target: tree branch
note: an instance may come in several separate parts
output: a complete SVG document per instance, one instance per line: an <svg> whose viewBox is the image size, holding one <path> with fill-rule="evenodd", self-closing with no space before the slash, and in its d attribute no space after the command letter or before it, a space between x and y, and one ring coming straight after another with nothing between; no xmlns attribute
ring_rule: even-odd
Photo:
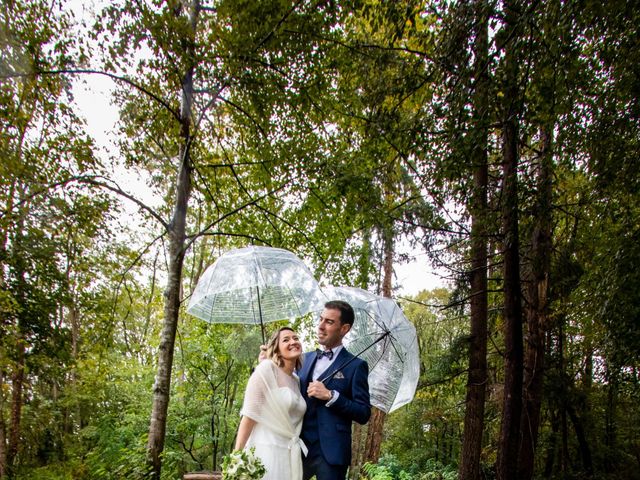
<svg viewBox="0 0 640 480"><path fill-rule="evenodd" d="M164 100L144 87L125 77L111 73L98 70L88 69L64 69L60 70L47 70L31 72L20 72L5 74L7 73L0 74L0 79L21 78L44 75L49 75L72 74L70 75L85 74L102 75L117 81L125 83L140 91L160 104L170 112L176 120L180 121L180 114L176 111Z"/></svg>
<svg viewBox="0 0 640 480"><path fill-rule="evenodd" d="M432 382L418 382L417 389L425 388L449 382L454 379L468 372L468 369L464 369L453 373L449 376Z"/></svg>
<svg viewBox="0 0 640 480"><path fill-rule="evenodd" d="M204 235L206 231L212 228L216 225L220 223L227 218L238 213L239 212L252 205L254 205L261 200L283 189L286 185L285 183L277 188L268 192L261 196L243 204L228 212L223 215L208 225L202 230L198 233L192 236L190 241L184 245L185 253L191 246L199 237Z"/></svg>
<svg viewBox="0 0 640 480"><path fill-rule="evenodd" d="M107 183L93 179L98 177L80 177L77 182L98 186L111 191L133 202L152 216L161 223L163 227L167 230L169 229L169 224L153 209L137 198L121 189L118 185L112 186Z"/></svg>
<svg viewBox="0 0 640 480"><path fill-rule="evenodd" d="M219 98L224 102L236 109L245 115L256 127L260 132L265 139L267 136L262 127L247 111L240 106L228 99L221 95L217 98Z"/></svg>

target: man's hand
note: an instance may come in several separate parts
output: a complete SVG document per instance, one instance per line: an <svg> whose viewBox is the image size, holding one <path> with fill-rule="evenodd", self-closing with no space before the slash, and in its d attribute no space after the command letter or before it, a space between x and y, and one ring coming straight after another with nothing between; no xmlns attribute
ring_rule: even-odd
<svg viewBox="0 0 640 480"><path fill-rule="evenodd" d="M265 345L261 345L260 347L260 351L258 359L259 362L261 362L266 359L267 359L266 353L267 349L267 346Z"/></svg>
<svg viewBox="0 0 640 480"><path fill-rule="evenodd" d="M331 391L325 387L323 383L319 381L315 381L310 383L307 390L307 394L311 397L318 398L316 399L327 401L331 399Z"/></svg>

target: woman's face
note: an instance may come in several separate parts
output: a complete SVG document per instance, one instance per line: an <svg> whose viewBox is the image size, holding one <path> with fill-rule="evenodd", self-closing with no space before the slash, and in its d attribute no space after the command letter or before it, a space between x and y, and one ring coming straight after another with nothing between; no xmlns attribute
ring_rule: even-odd
<svg viewBox="0 0 640 480"><path fill-rule="evenodd" d="M302 346L297 333L291 330L286 329L281 331L279 335L278 350L282 358L286 360L292 360L294 361L298 359L302 353Z"/></svg>

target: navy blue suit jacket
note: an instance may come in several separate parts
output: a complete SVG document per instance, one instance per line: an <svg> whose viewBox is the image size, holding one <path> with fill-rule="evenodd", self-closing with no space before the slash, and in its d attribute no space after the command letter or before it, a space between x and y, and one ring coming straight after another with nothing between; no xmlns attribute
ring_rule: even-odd
<svg viewBox="0 0 640 480"><path fill-rule="evenodd" d="M335 376L324 382L326 388L339 392L339 398L330 406L326 408L326 401L308 397L307 392L308 385L312 380L312 375L317 355L315 351L306 353L303 360L303 367L298 373L300 380L302 394L307 404L307 408L303 422L301 437L310 449L320 448L325 460L332 465L348 465L351 460L351 428L353 420L363 425L368 421L371 413L370 399L368 381L368 364L360 358L356 358L343 347L334 361L328 369L320 375L318 379L323 379L351 360L354 359Z"/></svg>

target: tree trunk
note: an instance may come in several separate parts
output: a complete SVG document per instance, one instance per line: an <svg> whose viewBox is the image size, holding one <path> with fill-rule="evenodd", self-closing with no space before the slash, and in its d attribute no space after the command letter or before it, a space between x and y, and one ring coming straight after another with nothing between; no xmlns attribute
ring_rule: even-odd
<svg viewBox="0 0 640 480"><path fill-rule="evenodd" d="M11 412L8 441L6 460L6 470L8 478L13 478L15 471L15 463L19 448L21 432L21 414L24 382L25 352L25 347L23 339L19 338L17 344L17 356L13 373L11 377L12 389L11 408Z"/></svg>
<svg viewBox="0 0 640 480"><path fill-rule="evenodd" d="M531 273L529 281L526 316L527 324L527 340L524 361L524 385L523 394L524 406L521 424L522 442L520 448L518 467L518 479L529 480L533 477L534 463L540 420L540 412L543 394L545 341L548 324L548 282L550 269L552 210L552 186L551 133L549 128L542 128L541 133L543 145L538 173L538 197L536 217L537 222L534 228L532 243Z"/></svg>
<svg viewBox="0 0 640 480"><path fill-rule="evenodd" d="M607 401L605 411L605 436L604 443L608 451L615 451L617 444L616 407L618 395L619 381L619 368L608 363L606 367L607 395ZM615 465L610 454L605 457L605 465L606 471L614 471Z"/></svg>
<svg viewBox="0 0 640 480"><path fill-rule="evenodd" d="M0 441L0 479L4 479L6 477L7 469L7 437L6 422L4 416L4 395L3 393L5 389L4 370L0 367Z"/></svg>
<svg viewBox="0 0 640 480"><path fill-rule="evenodd" d="M552 411L550 414L550 418L552 434L551 435L547 445L544 472L543 478L548 479L552 478L557 447L557 442L559 426L558 412Z"/></svg>
<svg viewBox="0 0 640 480"><path fill-rule="evenodd" d="M74 365L70 373L70 382L72 390L76 399L74 408L75 412L75 422L80 429L84 428L86 425L83 417L82 404L77 394L78 390L77 383L77 363L79 351L80 333L80 326L79 311L74 300L72 305L69 310L68 316L68 320L71 326L72 340L72 357L74 361ZM72 418L68 425L68 429L65 433L71 433L74 428L74 419Z"/></svg>
<svg viewBox="0 0 640 480"><path fill-rule="evenodd" d="M473 100L475 129L473 136L473 148L471 157L474 167L474 188L470 207L472 219L471 236L471 289L470 322L469 371L466 390L464 429L459 470L459 480L480 480L480 460L484 422L485 400L487 377L487 313L488 305L487 282L487 192L488 175L487 154L488 130L487 126L488 114L488 74L487 70L488 48L488 6L486 0L477 0L474 5L476 31L474 37L475 75L475 90Z"/></svg>
<svg viewBox="0 0 640 480"><path fill-rule="evenodd" d="M24 331L25 327L22 317L23 313L18 311L17 318L17 333L14 339L15 343L15 356L12 363L11 384L11 400L5 471L7 478L11 479L15 476L16 458L18 454L21 435L21 419L23 395L25 376L25 366L26 344ZM16 271L19 284L20 282L18 303L25 308L27 304L23 293L27 291L26 284L26 275L27 267L22 259ZM21 231L24 226L24 217L20 216L18 223L18 231ZM18 233L14 241L18 244L22 242L22 234Z"/></svg>
<svg viewBox="0 0 640 480"><path fill-rule="evenodd" d="M366 444L365 447L365 462L377 463L380 455L382 436L386 414L373 406L371 417L368 423ZM392 294L393 263L394 241L394 236L393 227L388 227L383 230L384 259L383 270L382 296L391 298Z"/></svg>
<svg viewBox="0 0 640 480"><path fill-rule="evenodd" d="M193 75L194 71L193 56L194 42L192 37L187 52L189 66L182 82L181 111L181 128L180 165L176 184L175 203L172 220L168 227L169 240L168 255L169 259L167 285L165 290L164 321L159 348L158 369L153 390L153 400L147 450L147 460L155 479L159 480L161 471L161 456L164 446L168 408L170 396L171 378L175 340L178 322L181 296L181 283L183 266L187 211L191 188L191 180L192 168L190 155L193 94ZM191 36L195 38L195 33L199 8L195 0L190 6Z"/></svg>
<svg viewBox="0 0 640 480"><path fill-rule="evenodd" d="M364 463L377 463L379 459L382 437L382 432L386 414L377 408L372 407L371 417L368 423Z"/></svg>
<svg viewBox="0 0 640 480"><path fill-rule="evenodd" d="M0 387L2 391L0 391L0 479L5 478L7 467L7 425L4 416L4 395L2 392L5 388L4 377L4 373L3 369L0 369Z"/></svg>
<svg viewBox="0 0 640 480"><path fill-rule="evenodd" d="M6 479L7 469L7 425L4 413L5 411L5 396L4 392L8 390L5 380L7 360L4 349L0 349L0 480ZM3 276L0 275L0 288L5 288Z"/></svg>
<svg viewBox="0 0 640 480"><path fill-rule="evenodd" d="M361 468L364 463L364 456L365 452L364 448L367 436L367 429L368 425L361 425L357 423L354 423L352 429L352 459L349 468L349 480L358 480L360 477L360 472Z"/></svg>
<svg viewBox="0 0 640 480"><path fill-rule="evenodd" d="M565 479L566 475L566 470L568 459L568 446L567 433L566 410L566 404L568 395L566 367L564 356L564 325L565 319L561 318L558 324L558 344L557 351L558 359L559 377L561 380L558 407L558 425L560 444L558 447L558 465L557 469Z"/></svg>
<svg viewBox="0 0 640 480"><path fill-rule="evenodd" d="M368 425L361 425L357 423L353 423L352 430L352 457L349 469L349 479L356 480L360 478L360 470L365 461L365 447L367 436ZM359 275L355 285L365 290L369 289L372 260L371 228L367 226L363 232L363 241L362 252L359 259L358 266Z"/></svg>
<svg viewBox="0 0 640 480"><path fill-rule="evenodd" d="M567 410L566 404L567 400L566 388L564 391L562 403L562 408L560 413L561 421L561 447L560 466L562 478L564 479L568 477L569 467L569 458L568 433Z"/></svg>
<svg viewBox="0 0 640 480"><path fill-rule="evenodd" d="M593 478L593 465L591 453L588 440L585 431L583 422L577 414L575 409L571 403L567 403L567 412L572 423L576 434L576 438L578 442L579 450L586 475L586 478Z"/></svg>
<svg viewBox="0 0 640 480"><path fill-rule="evenodd" d="M522 312L521 301L519 247L518 206L518 116L519 108L517 40L518 8L513 2L505 2L506 25L508 42L505 46L505 67L506 73L504 121L503 126L503 195L502 202L504 245L504 339L505 343L504 394L500 436L497 460L497 480L512 480L516 478L520 435L520 425L522 406L523 366Z"/></svg>

